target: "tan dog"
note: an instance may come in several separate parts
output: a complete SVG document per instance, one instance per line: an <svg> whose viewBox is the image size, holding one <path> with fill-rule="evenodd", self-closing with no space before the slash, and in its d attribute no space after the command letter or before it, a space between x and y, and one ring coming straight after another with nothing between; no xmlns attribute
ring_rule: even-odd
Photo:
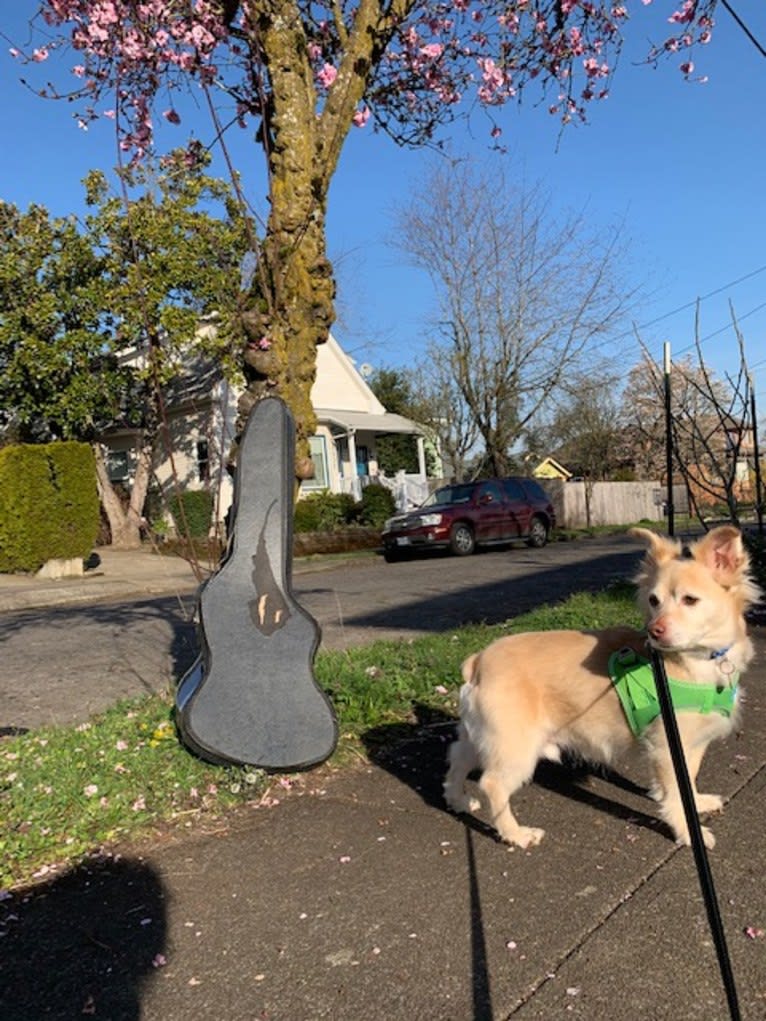
<svg viewBox="0 0 766 1021"><path fill-rule="evenodd" d="M481 803L467 795L464 784L471 770L482 769L479 787L488 802L491 821L504 841L526 848L541 842L544 830L518 824L508 800L531 777L540 758L559 760L562 752L572 752L591 762L610 763L636 739L641 715L652 715L645 675L632 675L617 686L610 675L646 652L647 636L629 628L596 632L556 631L505 636L463 662L458 738L451 747L444 789L447 805L456 812L475 811ZM673 700L699 814L721 810L721 796L697 793L695 781L707 744L732 732L738 713L737 679L754 655L747 635L743 612L761 595L748 574L749 561L738 529L722 525L689 548L640 528L630 533L648 543L638 580L639 601L647 622L648 641L662 653L669 677L687 684L674 684ZM678 841L689 844L689 834L661 718L657 715L640 736L648 752L653 775L652 795L660 804L660 813ZM709 829L703 828L705 843L711 849L716 841ZM680 708L691 691L692 708ZM626 710L617 689L625 687ZM701 692L702 706L693 707Z"/></svg>

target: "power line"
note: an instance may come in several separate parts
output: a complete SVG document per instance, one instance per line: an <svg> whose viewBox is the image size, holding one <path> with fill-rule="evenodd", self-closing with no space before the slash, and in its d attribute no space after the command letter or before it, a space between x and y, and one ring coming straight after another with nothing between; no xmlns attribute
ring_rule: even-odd
<svg viewBox="0 0 766 1021"><path fill-rule="evenodd" d="M736 286L741 283L758 275L766 270L766 264L755 270L748 273L731 282L725 284L704 295L682 305L638 327L639 330L646 329L679 313L694 307L700 302L704 301L725 291ZM627 333L622 336L629 335Z"/></svg>

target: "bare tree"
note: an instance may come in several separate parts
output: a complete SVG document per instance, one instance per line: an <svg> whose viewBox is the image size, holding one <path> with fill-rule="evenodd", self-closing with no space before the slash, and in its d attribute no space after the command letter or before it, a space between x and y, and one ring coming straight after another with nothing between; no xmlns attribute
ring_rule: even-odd
<svg viewBox="0 0 766 1021"><path fill-rule="evenodd" d="M752 501L747 457L752 454L751 385L745 353L744 339L739 329L734 309L730 309L739 349L739 364L721 380L709 368L704 357L700 335L698 306L695 322L695 359L688 357L673 365L671 373L671 417L674 463L686 486L693 511L703 524L712 506L724 503L731 521L738 525L742 504ZM624 407L626 416L631 414L630 429L639 440L645 462L655 468L657 478L664 474L665 423L662 412L664 385L663 372L644 349L644 361L632 371L625 394Z"/></svg>
<svg viewBox="0 0 766 1021"><path fill-rule="evenodd" d="M508 188L501 172L482 173L467 164L435 164L420 193L397 212L397 245L432 278L439 304L439 339L432 348L434 370L453 377L486 449L486 461L497 476L508 473L512 448L530 422L593 347L615 335L635 301L638 287L627 287L617 271L624 251L620 228L595 232L580 214L557 222L547 212L548 198L540 188Z"/></svg>
<svg viewBox="0 0 766 1021"><path fill-rule="evenodd" d="M459 386L449 358L445 359L443 350L434 344L430 344L425 357L416 367L412 380L412 391L415 410L414 414L418 421L429 427L438 445L445 472L451 477L461 481L467 478L469 471L469 459L477 444L478 430Z"/></svg>
<svg viewBox="0 0 766 1021"><path fill-rule="evenodd" d="M724 502L731 521L739 525L741 503L751 501L746 454L751 444L752 424L750 420L751 400L751 384L745 354L744 340L738 325L733 307L729 308L738 343L739 362L734 373L726 373L726 399L716 399L719 389L704 360L699 333L699 305L695 320L695 346L699 367L699 378L694 387L701 401L710 406L709 413L702 415L690 415L682 409L673 412L674 445L678 467L683 475L698 517L702 520L701 506ZM688 461L679 456L682 449L690 451Z"/></svg>
<svg viewBox="0 0 766 1021"><path fill-rule="evenodd" d="M657 364L642 343L643 358L630 370L623 392L620 413L621 420L624 424L626 441L637 476L642 479L661 479L666 472L666 430L664 414L664 378L662 366ZM716 404L723 405L729 401L729 392L724 382L709 373L708 378L712 397L704 397L704 380L701 370L689 354L674 363L671 375L671 397L673 412L687 421L710 421ZM693 460L694 454L685 436L680 434L675 439L678 460L684 463Z"/></svg>
<svg viewBox="0 0 766 1021"><path fill-rule="evenodd" d="M619 378L614 372L603 371L575 375L557 398L546 423L540 427L535 452L551 454L574 474L594 481L605 481L612 477L627 462L618 407Z"/></svg>

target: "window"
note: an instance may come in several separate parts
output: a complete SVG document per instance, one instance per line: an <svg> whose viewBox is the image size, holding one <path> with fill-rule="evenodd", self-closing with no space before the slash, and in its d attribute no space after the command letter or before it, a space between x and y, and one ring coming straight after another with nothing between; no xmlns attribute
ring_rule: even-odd
<svg viewBox="0 0 766 1021"><path fill-rule="evenodd" d="M129 455L127 451L109 451L107 455L107 469L109 480L114 483L127 481L129 477Z"/></svg>
<svg viewBox="0 0 766 1021"><path fill-rule="evenodd" d="M198 475L201 482L205 482L209 481L210 473L209 447L207 439L197 440L196 447Z"/></svg>
<svg viewBox="0 0 766 1021"><path fill-rule="evenodd" d="M503 500L502 491L499 485L489 481L481 486L478 493L478 502L487 503L491 502L501 504Z"/></svg>
<svg viewBox="0 0 766 1021"><path fill-rule="evenodd" d="M324 436L312 436L309 441L311 459L314 465L314 477L304 481L302 486L308 489L322 489L329 488L329 477L326 448L326 441Z"/></svg>

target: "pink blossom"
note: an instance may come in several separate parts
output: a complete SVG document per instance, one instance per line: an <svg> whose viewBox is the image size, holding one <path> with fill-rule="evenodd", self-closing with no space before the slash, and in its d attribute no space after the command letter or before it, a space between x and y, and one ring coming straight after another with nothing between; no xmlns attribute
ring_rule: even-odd
<svg viewBox="0 0 766 1021"><path fill-rule="evenodd" d="M680 69L683 74L689 76L694 70L694 64L691 60L680 65Z"/></svg>
<svg viewBox="0 0 766 1021"><path fill-rule="evenodd" d="M354 113L352 120L354 125L359 128L364 127L368 122L370 115L370 111L367 106L363 106L362 108Z"/></svg>
<svg viewBox="0 0 766 1021"><path fill-rule="evenodd" d="M694 19L696 7L696 0L684 0L684 2L679 10L675 11L668 20L671 23L676 23L681 24L689 22Z"/></svg>
<svg viewBox="0 0 766 1021"><path fill-rule="evenodd" d="M175 109L171 108L164 111L163 116L167 121L175 125L181 124L181 119L179 115Z"/></svg>
<svg viewBox="0 0 766 1021"><path fill-rule="evenodd" d="M42 62L48 59L49 54L49 50L45 46L37 48L33 51L33 60L36 62Z"/></svg>
<svg viewBox="0 0 766 1021"><path fill-rule="evenodd" d="M326 62L316 76L317 81L322 88L329 89L336 79L338 74L337 69L332 65Z"/></svg>

